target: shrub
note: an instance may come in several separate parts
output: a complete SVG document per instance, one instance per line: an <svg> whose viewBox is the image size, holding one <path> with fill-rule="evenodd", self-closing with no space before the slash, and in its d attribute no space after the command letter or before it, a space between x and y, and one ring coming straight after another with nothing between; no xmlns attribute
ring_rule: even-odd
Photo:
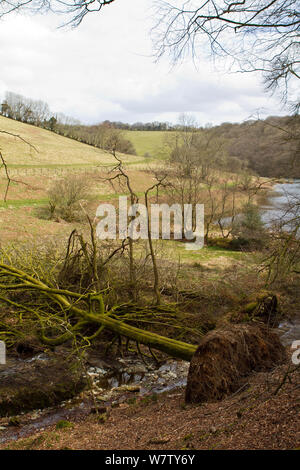
<svg viewBox="0 0 300 470"><path fill-rule="evenodd" d="M48 192L49 198L49 218L59 217L67 221L71 221L77 219L80 208L80 202L88 196L89 183L87 178L80 175L71 175L59 180L57 180L53 183Z"/></svg>
<svg viewBox="0 0 300 470"><path fill-rule="evenodd" d="M136 151L131 141L122 137L120 137L118 141L118 144L116 150L122 153L134 155L136 155Z"/></svg>
<svg viewBox="0 0 300 470"><path fill-rule="evenodd" d="M241 216L235 223L233 227L232 234L233 235L232 246L234 248L259 249L263 248L266 242L267 234L263 223L257 206L249 202L243 206L243 212Z"/></svg>
<svg viewBox="0 0 300 470"><path fill-rule="evenodd" d="M103 148L110 151L113 149L118 152L120 152L126 154L136 155L136 151L131 141L123 137L123 136L119 130L115 129L110 129L110 133L109 131L104 137L104 141L102 145Z"/></svg>

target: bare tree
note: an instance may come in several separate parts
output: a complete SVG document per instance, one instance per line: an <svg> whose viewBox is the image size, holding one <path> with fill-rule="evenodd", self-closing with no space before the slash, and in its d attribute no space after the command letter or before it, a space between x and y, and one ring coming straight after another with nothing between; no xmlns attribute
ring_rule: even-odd
<svg viewBox="0 0 300 470"><path fill-rule="evenodd" d="M117 164L111 169L109 169L109 173L107 177L103 178L111 184L113 189L115 190L114 184L115 180L119 185L119 188L125 189L130 195L130 202L132 207L139 202L139 198L135 191L133 190L131 181L128 174L124 168L122 160L117 156L116 151L116 146L112 143L112 147L110 152L116 160ZM134 241L129 235L128 239L129 245L129 264L130 286L132 300L136 301L137 297L136 284L136 269L134 259ZM129 219L130 223L134 220L134 216L130 216Z"/></svg>
<svg viewBox="0 0 300 470"><path fill-rule="evenodd" d="M1 106L1 113L3 116L11 118L20 121L33 124L40 126L49 118L50 114L50 110L48 104L40 100L34 100L12 92L7 91L5 94L5 98Z"/></svg>
<svg viewBox="0 0 300 470"><path fill-rule="evenodd" d="M30 185L29 184L19 180L13 179L10 175L10 174L7 162L2 153L1 148L0 149L0 172L3 167L3 169L5 174L6 182L6 186L4 196L3 198L4 202L7 202L8 193L11 183L17 183L25 185L30 187ZM8 135L20 140L29 146L29 148L37 152L37 149L29 142L19 135L3 130L0 129L0 133Z"/></svg>
<svg viewBox="0 0 300 470"><path fill-rule="evenodd" d="M230 179L223 181L221 188L221 198L219 211L217 221L219 227L223 238L228 238L232 231L233 226L237 213L236 203L237 195L239 191L238 186L238 181L239 175L234 175L232 185ZM228 210L228 206L231 208Z"/></svg>
<svg viewBox="0 0 300 470"><path fill-rule="evenodd" d="M59 14L60 13L66 14L70 19L67 24L69 24L75 27L79 25L87 14L93 12L99 12L103 6L113 3L116 0L9 0L0 0L0 18L17 11L43 13L49 11Z"/></svg>
<svg viewBox="0 0 300 470"><path fill-rule="evenodd" d="M203 51L210 50L213 56L221 56L232 59L230 68L232 71L232 64L237 66L235 71L246 72L261 71L264 77L266 88L273 91L279 89L285 102L289 99L290 82L294 79L300 79L299 40L300 14L298 0L208 0L204 1L194 0L156 0L154 17L158 20L152 31L156 53L158 57L168 52L175 61L189 53L194 57L198 55ZM16 11L45 12L64 13L70 19L65 23L74 27L78 26L88 13L101 11L103 7L112 4L114 0L0 0L0 18ZM293 98L293 107L295 112L299 112L300 100Z"/></svg>
<svg viewBox="0 0 300 470"><path fill-rule="evenodd" d="M193 0L173 0L169 2L162 0L156 0L157 12L158 21L153 30L153 36L158 58L168 52L175 62L189 53L195 58L203 51L210 50L213 56L219 56L230 58L230 70L234 64L237 71L245 72L262 71L266 86L270 90L280 89L284 99L288 101L289 82L293 79L300 79L299 64L299 33L300 21L299 4L297 0L244 0L240 1L216 0L199 1ZM296 111L300 108L297 101L294 105Z"/></svg>
<svg viewBox="0 0 300 470"><path fill-rule="evenodd" d="M159 284L159 272L157 264L156 257L153 245L150 223L149 195L151 191L156 190L157 200L158 198L159 187L164 187L168 184L164 181L166 181L167 173L160 175L156 175L156 182L151 186L147 188L144 194L145 199L145 203L147 211L148 241L152 263L153 268L154 280L154 284L153 288L156 299L156 303L158 306L161 302L161 298Z"/></svg>

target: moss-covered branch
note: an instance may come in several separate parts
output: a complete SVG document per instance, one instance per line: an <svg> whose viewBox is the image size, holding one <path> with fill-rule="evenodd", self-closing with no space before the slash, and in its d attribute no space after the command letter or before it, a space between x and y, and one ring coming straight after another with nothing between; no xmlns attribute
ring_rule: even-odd
<svg viewBox="0 0 300 470"><path fill-rule="evenodd" d="M197 346L169 338L135 327L115 318L111 318L110 315L115 309L104 313L104 305L101 293L85 294L80 295L70 291L57 289L50 287L43 282L12 266L4 264L0 264L0 274L3 279L1 285L1 289L9 292L9 286L12 285L14 291L16 284L12 284L11 278L18 281L18 289L30 289L37 291L46 296L60 306L61 310L73 315L77 318L77 322L72 331L68 331L56 338L51 339L46 337L44 333L42 339L50 344L61 344L61 342L67 340L74 331L86 323L96 324L111 331L120 336L124 336L135 341L159 350L171 356L186 360L190 360L196 350ZM81 306L82 301L89 305L91 300L97 300L98 306L97 311L86 310ZM4 296L0 296L2 301L6 301L12 305L12 301ZM39 317L38 311L31 307L30 310ZM5 275L7 279L7 284L5 281ZM23 307L19 303L18 307Z"/></svg>

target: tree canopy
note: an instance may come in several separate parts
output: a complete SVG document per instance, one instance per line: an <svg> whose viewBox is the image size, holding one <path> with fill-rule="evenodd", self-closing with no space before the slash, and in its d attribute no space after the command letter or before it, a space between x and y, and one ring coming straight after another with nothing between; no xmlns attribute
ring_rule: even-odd
<svg viewBox="0 0 300 470"><path fill-rule="evenodd" d="M17 11L24 12L45 13L43 12L51 11L55 13L65 13L70 18L68 23L75 27L79 25L87 14L93 12L98 12L105 6L114 2L116 0L8 0L0 0L0 18Z"/></svg>
<svg viewBox="0 0 300 470"><path fill-rule="evenodd" d="M263 73L265 83L268 89L273 90L279 88L285 100L289 100L289 87L291 79L300 79L299 40L300 16L298 0L245 0L239 1L217 0L209 0L202 2L191 0L184 2L177 0L169 2L161 0L156 2L158 19L155 29L155 43L158 56L169 53L175 61L183 57L188 53L195 57L209 49L213 56L220 56L229 58L230 68L240 72L248 72L259 71ZM294 100L294 106L299 107L299 103Z"/></svg>
<svg viewBox="0 0 300 470"><path fill-rule="evenodd" d="M190 53L194 58L210 52L213 57L220 56L229 58L229 70L244 72L260 71L263 75L266 87L272 91L279 90L284 101L291 102L294 111L299 112L299 99L296 95L295 87L291 83L300 78L299 41L300 17L299 0L243 0L239 1L223 0L169 0L156 0L153 4L155 9L154 18L156 23L152 30L155 51L157 58L168 53L174 62ZM112 4L115 0L0 0L0 19L15 11L45 12L66 13L66 23L77 28L88 13L101 11L103 7Z"/></svg>

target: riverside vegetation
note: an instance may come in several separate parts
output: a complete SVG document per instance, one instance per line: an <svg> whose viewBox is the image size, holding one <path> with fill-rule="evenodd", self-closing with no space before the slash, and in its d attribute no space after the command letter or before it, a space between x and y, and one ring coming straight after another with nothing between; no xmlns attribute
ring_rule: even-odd
<svg viewBox="0 0 300 470"><path fill-rule="evenodd" d="M102 149L60 136L49 130L1 117L0 122L1 151L3 167L8 173L1 179L1 188L6 200L1 203L0 324L0 339L6 341L9 357L30 357L43 353L52 360L54 377L57 360L65 366L67 382L74 384L67 388L62 377L50 391L40 382L42 394L51 398L43 405L32 397L32 407L49 406L74 395L84 388L93 388L89 380L84 379L91 355L136 355L146 362L150 358L158 364L168 356L188 360L192 358L202 337L213 330L240 323L265 324L276 327L284 316L293 317L299 307L299 244L297 238L298 224L294 224L292 232L286 232L283 225L267 230L261 222L258 205L267 198L274 181L254 174L242 163L233 168L233 160L220 136L212 138L211 131L198 130L186 122L162 136L158 159L119 153L119 136L113 133ZM184 234L181 240L97 240L95 235L96 209L100 202L117 203L119 195L128 195L131 203L142 202L148 207L151 202L205 204L205 247L201 250L184 250ZM12 392L15 383L8 380L5 387L0 390L4 415L28 410L27 389ZM295 219L295 201L290 211ZM15 395L15 403L6 398Z"/></svg>

